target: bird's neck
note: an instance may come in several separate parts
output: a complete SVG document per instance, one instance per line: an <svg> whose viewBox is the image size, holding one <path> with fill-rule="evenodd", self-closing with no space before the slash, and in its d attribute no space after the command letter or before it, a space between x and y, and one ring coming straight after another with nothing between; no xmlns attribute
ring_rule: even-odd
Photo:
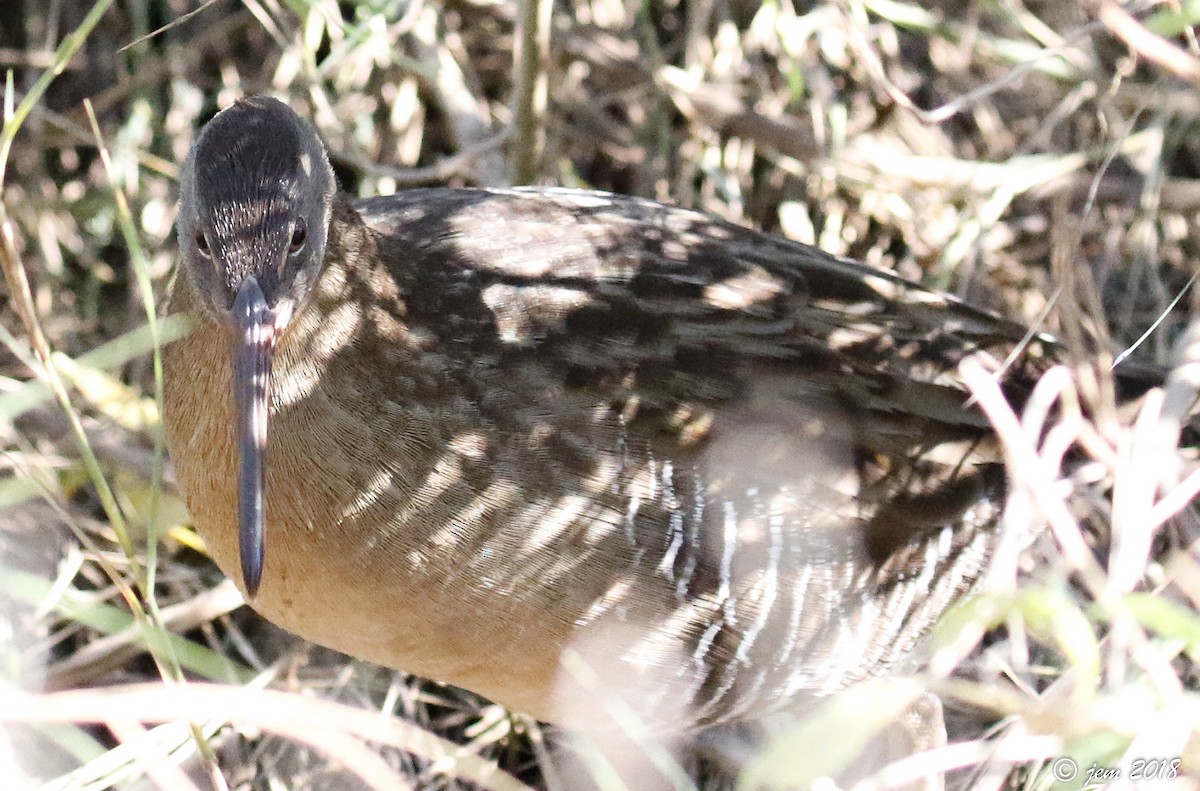
<svg viewBox="0 0 1200 791"><path fill-rule="evenodd" d="M363 454L390 459L398 480L416 488L437 460L420 451L420 445L436 446L427 426L416 424L413 415L426 415L446 392L431 340L421 340L407 326L401 287L380 259L375 239L349 202L340 196L335 201L323 270L280 338L273 359L268 456L268 519L277 553L284 554L277 527L338 524L353 512L358 493L378 485L380 471L360 462ZM171 370L167 380L168 434L180 482L198 522L232 541L214 549L225 568L233 568L236 557L237 447L230 350L233 339L228 327L206 309L190 276L182 271L172 286L168 311L190 316L192 333L164 350L164 360ZM396 418L383 430L370 417L390 407ZM198 454L180 452L185 447L200 448Z"/></svg>

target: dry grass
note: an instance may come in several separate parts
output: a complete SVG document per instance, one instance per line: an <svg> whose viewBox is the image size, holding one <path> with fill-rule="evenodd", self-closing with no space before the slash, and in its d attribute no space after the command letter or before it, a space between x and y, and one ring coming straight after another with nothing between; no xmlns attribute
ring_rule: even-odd
<svg viewBox="0 0 1200 791"><path fill-rule="evenodd" d="M0 10L0 60L9 71L0 155L0 248L6 268L0 416L0 642L6 662L0 696L0 787L45 787L293 788L514 787L493 765L534 786L545 786L543 730L473 697L304 646L258 620L206 559L163 465L153 349L179 329L149 317L171 271L174 178L197 126L239 95L271 91L306 109L330 146L344 186L363 195L424 183L503 185L522 172L531 182L602 188L692 206L901 272L1061 335L1075 364L1047 375L1025 416L1012 415L988 378L969 365L962 372L1006 441L1014 478L1005 547L987 592L947 618L919 686L947 700L952 743L890 767L863 787L887 787L938 766L964 787L1049 788L1057 758L1130 772L1133 759L1182 758L1175 789L1200 779L1200 700L1194 663L1200 651L1196 436L1192 408L1200 381L1196 316L1200 197L1200 47L1179 4L994 0L923 5L886 0L842 0L820 5L593 1L517 6L501 2L195 0L8 0ZM831 746L879 726L880 701L910 692L885 685L832 700L748 766L742 788L780 786L832 771L845 756ZM1129 410L1115 407L1110 363L1133 348L1126 365L1177 365L1167 386ZM446 738L438 740L370 710L394 713ZM517 43L541 56L524 69L513 63ZM548 33L518 22L550 19Z"/></svg>

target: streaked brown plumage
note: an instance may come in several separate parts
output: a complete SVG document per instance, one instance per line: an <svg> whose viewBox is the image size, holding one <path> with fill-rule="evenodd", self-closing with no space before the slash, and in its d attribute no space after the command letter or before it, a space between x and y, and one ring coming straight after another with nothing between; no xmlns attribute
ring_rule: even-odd
<svg viewBox="0 0 1200 791"><path fill-rule="evenodd" d="M1052 344L1012 323L859 264L690 211L629 197L568 190L419 190L353 203L338 194L316 134L278 101L254 98L217 115L198 141L185 172L179 228L184 267L171 295L171 310L193 316L196 331L165 350L168 437L180 486L217 563L234 578L257 574L253 548L239 547L239 502L253 497L239 480L240 446L230 350L236 337L230 314L252 274L276 326L266 453L265 559L252 603L265 616L304 637L366 659L460 685L541 718L576 723L596 716L595 692L560 660L571 649L600 673L602 698L618 685L649 721L676 728L755 717L903 663L941 611L974 585L987 564L1005 481L993 439L956 376L956 362L977 351L1001 361L1022 346L1004 375L1007 392L1018 402L1054 352Z"/></svg>

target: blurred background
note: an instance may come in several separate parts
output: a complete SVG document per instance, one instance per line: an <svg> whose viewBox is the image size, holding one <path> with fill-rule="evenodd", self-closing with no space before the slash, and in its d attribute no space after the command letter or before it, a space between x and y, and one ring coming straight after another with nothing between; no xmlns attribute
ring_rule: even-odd
<svg viewBox="0 0 1200 791"><path fill-rule="evenodd" d="M1052 528L997 562L999 585L953 614L930 650L933 665L917 682L944 697L951 742L919 765L947 770L955 787L1082 788L1089 767L1121 767L1127 781L1137 758L1155 788L1193 787L1200 768L1200 704L1194 660L1200 651L1194 453L1176 446L1191 401L1138 412L1112 407L1112 363L1171 366L1196 310L1200 196L1200 47L1190 26L1200 19L1195 3L841 0L826 2L405 0L5 0L0 5L0 64L6 73L0 142L0 240L5 268L0 330L0 788L86 788L510 788L511 776L534 787L562 787L544 761L553 733L466 693L356 662L291 638L255 616L205 556L164 464L153 348L180 331L155 311L173 273L177 171L199 126L239 96L270 92L309 117L327 144L343 189L363 197L423 185L557 185L617 191L695 208L865 261L1061 336L1077 364L1048 387L1049 422L1021 436L1048 464L1043 494L1015 491L1009 519ZM820 738L850 741L874 728L878 698L861 695L815 711L805 727L752 761L741 787L788 787L846 764ZM245 686L244 696L188 695L172 682L182 678ZM1057 461L1069 444L1085 461L1059 480ZM389 711L445 740L385 725ZM904 767L865 782L885 787L905 780Z"/></svg>

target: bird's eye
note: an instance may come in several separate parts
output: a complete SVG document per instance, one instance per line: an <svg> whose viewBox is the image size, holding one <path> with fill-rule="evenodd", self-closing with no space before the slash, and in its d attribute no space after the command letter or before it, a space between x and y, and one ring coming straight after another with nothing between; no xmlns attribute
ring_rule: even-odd
<svg viewBox="0 0 1200 791"><path fill-rule="evenodd" d="M210 247L206 235L202 232L197 232L195 239L195 245L198 251L203 255L207 257L210 253Z"/></svg>
<svg viewBox="0 0 1200 791"><path fill-rule="evenodd" d="M293 229L290 244L289 252L293 255L299 253L303 248L306 242L307 235L306 222L302 219L298 219Z"/></svg>

